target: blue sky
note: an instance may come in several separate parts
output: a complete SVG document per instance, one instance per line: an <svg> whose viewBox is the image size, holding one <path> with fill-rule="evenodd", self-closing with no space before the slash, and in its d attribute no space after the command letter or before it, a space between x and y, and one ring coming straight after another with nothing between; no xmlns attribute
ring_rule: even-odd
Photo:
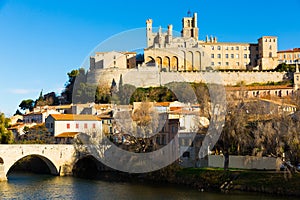
<svg viewBox="0 0 300 200"><path fill-rule="evenodd" d="M145 19L153 18L153 26L167 27L168 24L173 24L174 30L181 31L181 18L187 15L188 10L198 13L199 38L204 40L206 35L212 35L217 36L219 41L230 42L256 42L258 38L264 35L279 36L279 50L300 47L300 0L294 0L279 1L275 0L230 0L226 1L220 0L184 0L168 1L164 0L140 1L129 0L125 1L96 1L87 0L83 1L55 0L0 0L0 65L1 69L0 84L0 111L10 115L14 114L21 100L29 98L36 99L43 88L44 93L53 91L60 92L67 80L67 72L80 67L96 46L106 39L118 33L132 29L145 27Z"/></svg>

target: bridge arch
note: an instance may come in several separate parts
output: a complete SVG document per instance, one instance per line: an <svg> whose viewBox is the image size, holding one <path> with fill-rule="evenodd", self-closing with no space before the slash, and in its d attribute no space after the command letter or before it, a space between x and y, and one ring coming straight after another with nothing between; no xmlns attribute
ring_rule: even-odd
<svg viewBox="0 0 300 200"><path fill-rule="evenodd" d="M87 155L85 155L77 159L74 163L72 171L72 174L77 177L86 178L95 178L100 175L101 175L101 171L106 171L110 169L107 167L100 161L92 155L90 154Z"/></svg>
<svg viewBox="0 0 300 200"><path fill-rule="evenodd" d="M55 175L59 175L59 171L53 162L48 158L42 155L36 154L28 154L30 155L26 155L18 159L14 162L10 163L10 165L5 167L7 168L6 176L10 175L9 174L14 168L17 164L18 163L23 160L30 157L34 158L38 158L40 160L47 166L50 173L50 174Z"/></svg>

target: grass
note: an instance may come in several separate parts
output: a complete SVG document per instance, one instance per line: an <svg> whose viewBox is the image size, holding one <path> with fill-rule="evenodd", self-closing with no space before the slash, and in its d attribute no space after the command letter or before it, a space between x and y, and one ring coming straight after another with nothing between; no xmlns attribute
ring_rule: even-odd
<svg viewBox="0 0 300 200"><path fill-rule="evenodd" d="M232 181L232 190L251 191L256 192L260 192L273 194L290 195L295 195L300 196L300 173L290 175L282 172L273 171L253 170L230 169L226 171L221 168L184 168L177 172L177 177L180 179L190 180L190 182L201 183L201 186L207 187L206 189L220 190L221 185L225 182L229 182Z"/></svg>

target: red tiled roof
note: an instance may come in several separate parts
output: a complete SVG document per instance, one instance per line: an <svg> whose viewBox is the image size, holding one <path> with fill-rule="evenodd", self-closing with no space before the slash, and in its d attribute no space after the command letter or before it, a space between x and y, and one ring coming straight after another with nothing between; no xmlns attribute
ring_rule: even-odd
<svg viewBox="0 0 300 200"><path fill-rule="evenodd" d="M100 121L101 119L100 117L93 115L83 115L67 114L50 114L50 116L51 116L57 121Z"/></svg>
<svg viewBox="0 0 300 200"><path fill-rule="evenodd" d="M80 133L78 132L64 132L60 134L54 137L58 138L73 138L78 134Z"/></svg>

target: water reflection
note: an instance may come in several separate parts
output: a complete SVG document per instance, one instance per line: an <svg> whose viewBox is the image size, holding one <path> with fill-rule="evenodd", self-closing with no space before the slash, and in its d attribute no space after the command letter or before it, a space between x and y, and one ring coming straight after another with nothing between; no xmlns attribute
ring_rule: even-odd
<svg viewBox="0 0 300 200"><path fill-rule="evenodd" d="M80 179L72 177L60 177L48 175L41 175L21 173L14 173L9 175L9 178L8 182L0 182L0 197L3 199L81 199L116 199L120 200L135 199L176 199L180 200L191 199L220 200L218 199L241 200L275 200L288 199L283 197L266 196L254 194L233 194L227 195L219 193L209 193L196 191L196 190L183 187L166 185L147 185L127 183L115 183L93 180ZM298 198L290 198L291 200Z"/></svg>

